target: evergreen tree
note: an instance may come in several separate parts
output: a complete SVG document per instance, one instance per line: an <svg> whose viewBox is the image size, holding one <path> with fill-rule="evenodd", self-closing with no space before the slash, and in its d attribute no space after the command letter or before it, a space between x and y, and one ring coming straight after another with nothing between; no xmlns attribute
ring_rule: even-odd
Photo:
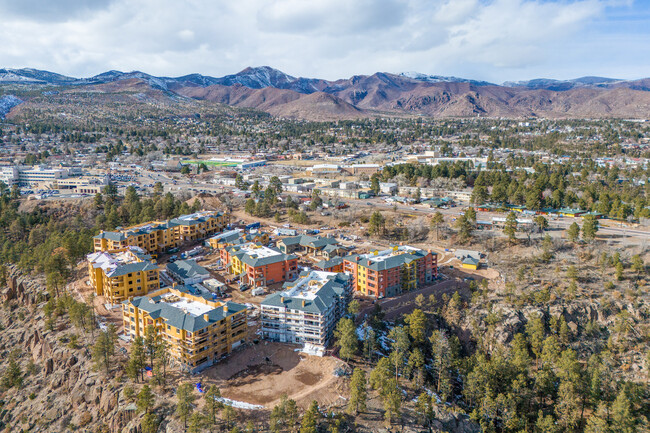
<svg viewBox="0 0 650 433"><path fill-rule="evenodd" d="M503 232L508 238L510 242L514 242L516 238L517 226L517 220L515 212L510 212L507 216Z"/></svg>
<svg viewBox="0 0 650 433"><path fill-rule="evenodd" d="M347 409L348 413L352 413L357 414L366 410L367 390L367 385L365 373L361 368L355 368L352 375L350 386L350 397Z"/></svg>
<svg viewBox="0 0 650 433"><path fill-rule="evenodd" d="M217 415L219 411L223 408L223 404L220 400L221 396L220 390L214 385L209 386L204 395L204 399L205 401L203 409L206 417L206 423L211 429L215 427L217 423Z"/></svg>
<svg viewBox="0 0 650 433"><path fill-rule="evenodd" d="M136 406L140 412L150 413L154 406L155 402L155 398L149 386L150 385L145 384L140 391L137 396L136 401Z"/></svg>
<svg viewBox="0 0 650 433"><path fill-rule="evenodd" d="M193 387L191 383L183 383L178 387L177 392L177 402L175 411L175 415L183 422L183 426L186 427L188 418L189 418L192 411L192 407L193 395L192 396Z"/></svg>
<svg viewBox="0 0 650 433"><path fill-rule="evenodd" d="M348 318L341 318L338 323L334 333L336 341L335 344L339 349L339 355L347 361L356 353L358 346L358 337L356 333L356 329L352 320Z"/></svg>
<svg viewBox="0 0 650 433"><path fill-rule="evenodd" d="M437 211L436 212L431 219L431 226L435 229L436 233L436 241L440 240L439 239L439 230L440 226L444 223L444 217L441 212Z"/></svg>
<svg viewBox="0 0 650 433"><path fill-rule="evenodd" d="M569 227L567 231L567 236L570 241L575 243L578 239L580 234L580 229L579 225L575 222L569 226Z"/></svg>
<svg viewBox="0 0 650 433"><path fill-rule="evenodd" d="M371 215L368 227L370 235L377 236L383 235L385 231L385 220L383 216L380 211L376 211Z"/></svg>

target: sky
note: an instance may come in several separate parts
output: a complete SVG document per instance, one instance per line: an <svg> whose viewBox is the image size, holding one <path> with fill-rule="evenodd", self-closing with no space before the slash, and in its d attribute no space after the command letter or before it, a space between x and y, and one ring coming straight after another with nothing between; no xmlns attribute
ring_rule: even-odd
<svg viewBox="0 0 650 433"><path fill-rule="evenodd" d="M496 83L537 78L570 79L588 75L633 79L650 76L650 0L226 0L0 0L0 67L18 68L31 67L78 77L92 76L108 70L132 71L137 70L160 76L177 76L193 73L215 76L233 74L249 66L268 65L294 76L336 79L362 74L414 71L429 74L479 79Z"/></svg>

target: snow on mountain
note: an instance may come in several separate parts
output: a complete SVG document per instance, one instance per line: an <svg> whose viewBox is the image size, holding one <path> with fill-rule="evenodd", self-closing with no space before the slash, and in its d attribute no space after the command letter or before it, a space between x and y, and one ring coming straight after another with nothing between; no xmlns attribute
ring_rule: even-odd
<svg viewBox="0 0 650 433"><path fill-rule="evenodd" d="M412 71L399 73L398 75L402 77L412 79L418 81L435 83L446 82L455 82L470 83L476 85L493 85L492 83L450 76L429 75Z"/></svg>
<svg viewBox="0 0 650 433"><path fill-rule="evenodd" d="M1 97L0 98L0 118L4 118L9 111L14 107L18 105L24 101L18 98L13 95L6 95Z"/></svg>
<svg viewBox="0 0 650 433"><path fill-rule="evenodd" d="M566 80L562 80L542 78L522 81L508 81L501 84L506 87L524 87L530 89L543 89L557 91L564 91L576 88L590 88L603 87L607 88L618 83L625 83L628 81L603 77L588 76L579 78Z"/></svg>

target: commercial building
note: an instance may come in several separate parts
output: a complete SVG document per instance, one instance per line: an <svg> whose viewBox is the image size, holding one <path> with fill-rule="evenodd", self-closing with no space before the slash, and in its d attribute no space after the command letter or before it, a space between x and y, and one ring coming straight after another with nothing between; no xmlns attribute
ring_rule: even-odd
<svg viewBox="0 0 650 433"><path fill-rule="evenodd" d="M203 211L188 215L185 215L165 221L153 221L125 228L118 231L102 232L94 238L94 251L109 251L124 248L128 246L137 246L150 253L161 252L174 248L184 243L202 239L221 231L226 225L226 216L223 212Z"/></svg>
<svg viewBox="0 0 650 433"><path fill-rule="evenodd" d="M350 281L350 277L344 274L314 271L302 275L298 280L292 283L286 283L282 292L271 294L264 299L261 304L261 329L263 338L281 342L310 344L324 349L330 341L337 322L343 315L352 296L352 287Z"/></svg>
<svg viewBox="0 0 650 433"><path fill-rule="evenodd" d="M295 255L285 254L276 249L263 246L259 244L245 244L241 245L234 245L220 250L221 257L221 262L228 271L240 279L240 283L258 287L281 282L290 281L296 278L298 273L297 266L297 258Z"/></svg>
<svg viewBox="0 0 650 433"><path fill-rule="evenodd" d="M129 297L145 295L160 288L159 273L159 267L144 250L138 247L130 246L122 249L110 252L101 251L87 255L90 283L98 296L104 296L110 304L115 304L121 302Z"/></svg>
<svg viewBox="0 0 650 433"><path fill-rule="evenodd" d="M145 328L151 325L168 345L171 357L186 371L197 372L211 365L245 342L247 335L247 319L246 306L230 302L213 301L211 293L198 290L192 286L174 286L176 287L162 289L147 296L131 298L123 302L123 317L125 334L132 338L145 336Z"/></svg>
<svg viewBox="0 0 650 433"><path fill-rule="evenodd" d="M34 186L46 182L54 182L58 180L68 178L71 174L70 169L54 168L50 168L46 166L5 166L0 169L0 180L9 186L17 185L20 186Z"/></svg>
<svg viewBox="0 0 650 433"><path fill-rule="evenodd" d="M382 166L378 164L355 164L342 167L342 171L346 172L351 175L358 175L362 174L371 175L377 173L382 170Z"/></svg>
<svg viewBox="0 0 650 433"><path fill-rule="evenodd" d="M396 246L384 251L376 251L366 254L352 255L344 257L343 264L344 272L351 276L354 289L365 295L379 298L393 296L418 288L434 280L437 276L437 254L430 251L425 251L411 246Z"/></svg>

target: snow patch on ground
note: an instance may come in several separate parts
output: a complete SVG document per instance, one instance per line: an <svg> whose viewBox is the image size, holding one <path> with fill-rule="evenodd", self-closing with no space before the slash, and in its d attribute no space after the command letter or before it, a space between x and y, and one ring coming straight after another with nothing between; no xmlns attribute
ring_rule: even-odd
<svg viewBox="0 0 650 433"><path fill-rule="evenodd" d="M11 109L16 106L23 102L22 100L18 98L13 95L7 95L0 97L0 119L4 118L6 114L8 114Z"/></svg>
<svg viewBox="0 0 650 433"><path fill-rule="evenodd" d="M230 399L223 397L216 399L224 404L235 408L247 410L257 410L264 409L264 406L252 404L240 401Z"/></svg>

